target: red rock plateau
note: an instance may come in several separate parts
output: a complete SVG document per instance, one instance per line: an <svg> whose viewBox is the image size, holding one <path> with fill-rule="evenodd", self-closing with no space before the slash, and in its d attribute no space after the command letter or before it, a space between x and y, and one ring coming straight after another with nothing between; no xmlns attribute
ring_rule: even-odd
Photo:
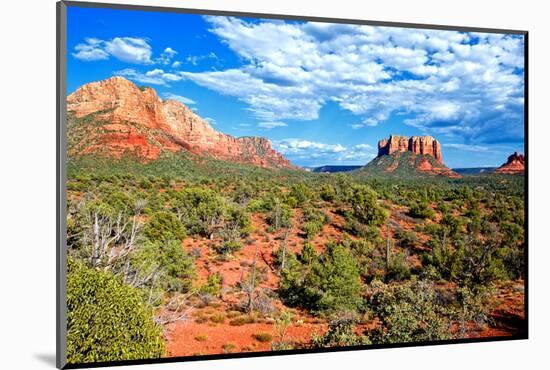
<svg viewBox="0 0 550 370"><path fill-rule="evenodd" d="M413 167L416 172L433 175L437 175L454 178L460 178L461 176L447 167L442 160L441 145L436 139L430 136L414 136L410 137L395 135L390 135L389 139L383 139L378 142L378 155L374 161L381 159L383 156L388 155L393 158L393 162L385 168L385 172L393 172L403 167ZM401 154L407 153L411 155L405 156Z"/></svg>
<svg viewBox="0 0 550 370"><path fill-rule="evenodd" d="M378 156L386 155L390 155L396 152L410 152L423 155L430 155L440 162L442 162L441 147L437 140L430 136L414 136L410 137L395 135L390 135L389 139L383 139L378 142Z"/></svg>
<svg viewBox="0 0 550 370"><path fill-rule="evenodd" d="M495 170L495 173L502 174L524 174L525 168L525 159L524 155L516 152L508 157L507 162L502 165L502 166Z"/></svg>
<svg viewBox="0 0 550 370"><path fill-rule="evenodd" d="M140 88L130 81L122 77L114 77L101 81L89 83L80 87L66 98L69 115L89 124L101 123L97 129L84 131L84 135L76 139L75 150L69 149L69 155L78 155L94 153L105 153L120 158L124 153L131 152L136 154L145 161L158 159L163 152L189 151L195 154L211 156L217 159L251 164L262 167L291 168L290 162L279 153L273 149L269 140L259 137L242 137L238 138L218 132L207 122L182 103L174 100L162 100L152 88Z"/></svg>

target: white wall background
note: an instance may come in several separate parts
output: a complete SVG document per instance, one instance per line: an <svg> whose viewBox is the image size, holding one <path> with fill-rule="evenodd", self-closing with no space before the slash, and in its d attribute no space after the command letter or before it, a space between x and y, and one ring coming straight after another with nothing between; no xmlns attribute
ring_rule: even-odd
<svg viewBox="0 0 550 370"><path fill-rule="evenodd" d="M55 30L55 0L9 0L3 1L0 13L0 169L0 285L0 367L4 369L30 369L53 368L55 355ZM257 369L268 370L286 368L343 369L348 368L457 369L480 368L503 369L541 368L548 366L549 324L549 268L550 258L546 218L550 211L548 192L550 136L547 110L550 105L549 79L550 27L545 1L471 0L378 0L370 1L344 0L330 1L308 0L225 0L109 0L115 3L130 2L136 4L332 17L530 30L530 150L528 155L530 166L530 340L520 341L322 354L139 366L131 369Z"/></svg>

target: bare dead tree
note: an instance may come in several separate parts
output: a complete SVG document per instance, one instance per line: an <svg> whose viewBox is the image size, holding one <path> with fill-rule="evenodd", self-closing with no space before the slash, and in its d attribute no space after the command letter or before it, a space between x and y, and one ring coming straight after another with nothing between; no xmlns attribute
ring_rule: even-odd
<svg viewBox="0 0 550 370"><path fill-rule="evenodd" d="M253 296L255 291L256 277L256 267L257 261L258 247L258 243L256 243L255 248L255 252L251 268L251 275L249 284L247 284L246 288L246 292L248 296L248 298L247 309L249 313L252 312L253 308Z"/></svg>
<svg viewBox="0 0 550 370"><path fill-rule="evenodd" d="M161 325L165 325L179 321L183 321L189 318L194 310L194 306L187 306L187 302L192 293L173 296L170 300L166 305L166 309L161 312L156 318L155 316L155 322Z"/></svg>
<svg viewBox="0 0 550 370"><path fill-rule="evenodd" d="M83 244L87 245L89 240L91 245L91 250L89 255L90 263L93 267L100 267L117 273L120 271L113 271L118 261L125 258L135 249L139 242L142 226L140 208L133 216L125 216L121 211L115 216L102 213L98 210L91 211L85 216L90 222L90 227L83 231ZM124 263L122 269L127 273L128 265Z"/></svg>
<svg viewBox="0 0 550 370"><path fill-rule="evenodd" d="M286 259L286 255L288 240L289 235L290 231L289 228L285 228L284 235L283 239L281 243L282 254L281 259L282 259L280 267L280 271L284 270L285 266Z"/></svg>

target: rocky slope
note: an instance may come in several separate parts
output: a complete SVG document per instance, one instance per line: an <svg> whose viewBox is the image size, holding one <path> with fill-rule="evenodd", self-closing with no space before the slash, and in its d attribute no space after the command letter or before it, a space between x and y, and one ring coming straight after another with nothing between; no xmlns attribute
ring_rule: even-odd
<svg viewBox="0 0 550 370"><path fill-rule="evenodd" d="M430 155L440 162L442 162L441 149L439 142L430 136L414 136L410 137L395 135L390 135L389 139L383 139L378 142L378 156L386 155L390 155L397 152L410 152L423 155Z"/></svg>
<svg viewBox="0 0 550 370"><path fill-rule="evenodd" d="M455 178L462 177L447 167L442 161L441 147L438 141L430 136L415 136L409 137L396 135L392 135L387 139L383 139L378 142L378 156L361 169L360 171L366 174L389 175L404 177L412 177L426 175L436 175Z"/></svg>
<svg viewBox="0 0 550 370"><path fill-rule="evenodd" d="M237 138L218 132L186 106L175 100L161 100L153 88L140 88L130 81L121 77L114 77L84 85L68 96L67 107L69 115L68 130L68 156L77 156L87 154L104 154L118 158L130 152L145 161L155 160L164 152L190 151L195 154L211 156L217 159L251 164L264 167L291 168L290 162L279 153L273 149L269 140L259 137L245 137Z"/></svg>
<svg viewBox="0 0 550 370"><path fill-rule="evenodd" d="M516 152L508 157L507 162L502 165L502 166L495 170L495 173L502 174L524 174L525 168L525 159L524 155Z"/></svg>

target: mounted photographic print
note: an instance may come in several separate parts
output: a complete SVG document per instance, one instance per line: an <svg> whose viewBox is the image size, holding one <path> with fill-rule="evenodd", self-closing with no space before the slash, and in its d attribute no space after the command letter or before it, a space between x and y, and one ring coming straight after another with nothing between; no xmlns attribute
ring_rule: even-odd
<svg viewBox="0 0 550 370"><path fill-rule="evenodd" d="M77 367L303 353L527 338L527 31L483 29L140 6L60 2L58 14L58 367Z"/></svg>

